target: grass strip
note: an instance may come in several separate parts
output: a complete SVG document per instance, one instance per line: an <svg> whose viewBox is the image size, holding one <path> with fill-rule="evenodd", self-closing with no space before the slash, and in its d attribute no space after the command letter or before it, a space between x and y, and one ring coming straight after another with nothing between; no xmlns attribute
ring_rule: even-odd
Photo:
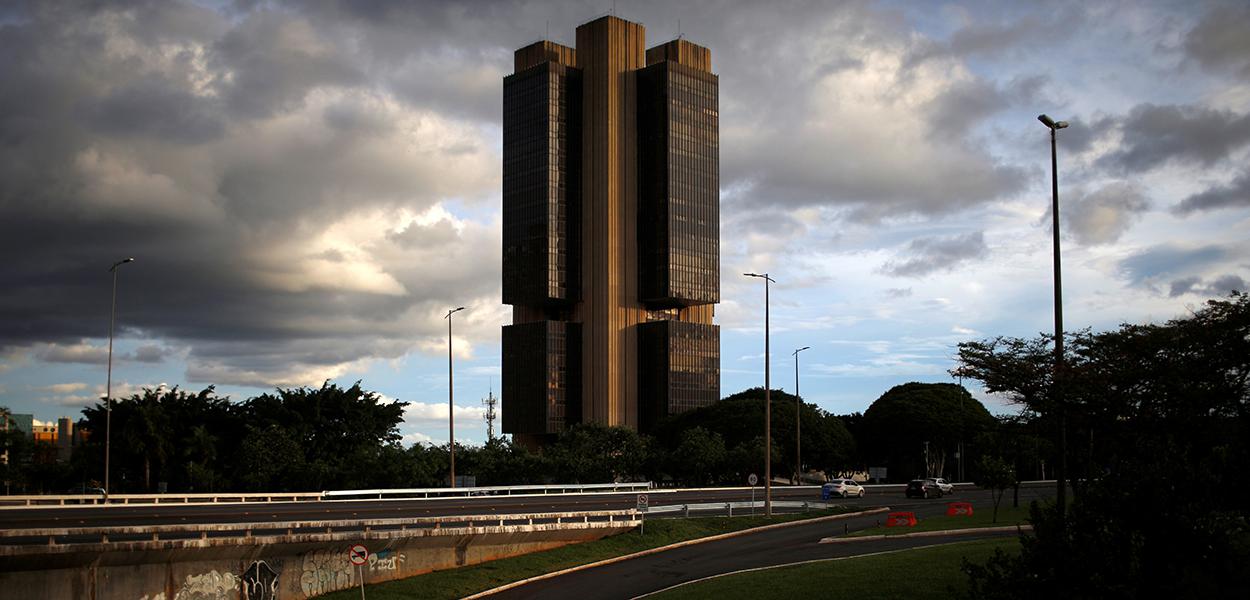
<svg viewBox="0 0 1250 600"><path fill-rule="evenodd" d="M754 600L793 600L797 598L831 597L848 598L906 598L910 600L947 599L961 595L967 591L967 577L960 569L963 558L983 564L999 547L1008 552L1019 552L1019 541L1014 538L996 538L914 549L891 553L817 562L724 576L682 586L656 595L648 596L648 600L679 600L713 598L750 598Z"/></svg>
<svg viewBox="0 0 1250 600"><path fill-rule="evenodd" d="M517 581L551 572L680 542L767 525L853 512L860 509L842 508L796 514L774 515L771 519L761 516L709 517L677 519L651 519L646 521L644 535L636 530L590 542L574 544L554 549L457 568L433 572L404 579L368 585L366 589L369 600L425 598L434 599L455 599ZM324 594L326 600L350 600L360 597L359 588Z"/></svg>
<svg viewBox="0 0 1250 600"><path fill-rule="evenodd" d="M877 535L897 535L917 532L1019 525L1027 524L1029 513L1028 506L1023 504L1019 507L1000 506L996 523L993 519L993 507L975 508L972 516L939 516L919 518L916 527L875 527L850 533L849 537ZM880 517L881 522L885 523L886 515Z"/></svg>

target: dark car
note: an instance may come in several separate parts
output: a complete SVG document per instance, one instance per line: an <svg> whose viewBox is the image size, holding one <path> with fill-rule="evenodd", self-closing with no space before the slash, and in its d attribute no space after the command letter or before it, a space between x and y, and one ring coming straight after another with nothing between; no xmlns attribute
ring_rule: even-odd
<svg viewBox="0 0 1250 600"><path fill-rule="evenodd" d="M905 491L906 498L918 497L919 498L942 497L943 493L942 489L933 480L916 479L909 482Z"/></svg>

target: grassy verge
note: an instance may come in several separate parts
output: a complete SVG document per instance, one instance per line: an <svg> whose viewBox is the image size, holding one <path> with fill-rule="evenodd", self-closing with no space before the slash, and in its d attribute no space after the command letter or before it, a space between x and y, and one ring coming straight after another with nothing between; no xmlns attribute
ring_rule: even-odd
<svg viewBox="0 0 1250 600"><path fill-rule="evenodd" d="M851 533L851 537L874 535L896 535L926 531L1005 526L1010 526L1027 524L1029 507L1024 503L1018 508L1012 508L1009 501L999 507L996 523L993 519L993 506L981 507L974 507L974 513L970 516L940 516L919 518L916 527L876 527ZM882 515L880 520L884 523L886 515Z"/></svg>
<svg viewBox="0 0 1250 600"><path fill-rule="evenodd" d="M789 600L814 597L869 598L947 599L967 591L967 576L959 569L964 558L974 562L985 562L998 547L1010 552L1019 552L1019 542L1014 538L982 540L910 550L889 554L819 562L726 576L680 587L652 597L658 600L678 600L712 598L750 598L754 600Z"/></svg>
<svg viewBox="0 0 1250 600"><path fill-rule="evenodd" d="M437 599L455 599L516 581L559 570L688 540L700 538L772 524L850 512L857 509L841 508L797 514L777 515L770 519L760 516L675 519L654 519L646 521L645 534L634 531L594 541L453 569L438 571L405 579L366 586L369 600L422 598ZM328 600L351 600L359 597L359 589L354 588L325 595Z"/></svg>

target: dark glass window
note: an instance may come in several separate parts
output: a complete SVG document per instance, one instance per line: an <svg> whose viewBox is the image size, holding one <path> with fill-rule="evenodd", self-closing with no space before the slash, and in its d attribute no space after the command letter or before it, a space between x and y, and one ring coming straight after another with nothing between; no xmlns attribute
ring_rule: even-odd
<svg viewBox="0 0 1250 600"><path fill-rule="evenodd" d="M580 71L552 62L546 62L504 78L503 153L503 301L507 304L546 305L571 303L577 300L580 276L577 257L580 251Z"/></svg>
<svg viewBox="0 0 1250 600"><path fill-rule="evenodd" d="M719 327L715 325L671 320L661 320L638 324L639 380L639 396L641 429L648 431L660 420L667 416L714 404L720 398L719 377Z"/></svg>
<svg viewBox="0 0 1250 600"><path fill-rule="evenodd" d="M506 433L537 434L552 434L562 432L566 426L581 422L581 328L580 324L561 321L538 321L503 327L502 382L501 397L502 431Z"/></svg>
<svg viewBox="0 0 1250 600"><path fill-rule="evenodd" d="M652 308L711 304L719 302L719 142L718 79L716 75L669 61L655 63L638 73L639 181L639 271L641 300Z"/></svg>

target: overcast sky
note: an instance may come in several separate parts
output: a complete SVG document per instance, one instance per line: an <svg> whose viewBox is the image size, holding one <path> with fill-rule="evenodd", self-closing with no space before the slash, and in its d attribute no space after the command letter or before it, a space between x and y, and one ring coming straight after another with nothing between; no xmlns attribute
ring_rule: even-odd
<svg viewBox="0 0 1250 600"><path fill-rule="evenodd" d="M45 420L74 416L104 393L112 262L134 256L120 271L114 371L115 396L162 384L245 399L276 387L362 382L365 388L411 403L403 429L407 441L447 441L446 309L467 304L455 321L457 439L479 445L486 437L480 399L499 387L500 329L511 317L501 300L501 95L514 49L545 37L573 46L575 26L612 11L614 2L151 2L4 2L0 16L0 404ZM998 335L1031 336L1052 328L1049 133L1035 118L1042 112L1072 124L1058 134L1066 325L1071 329L1168 319L1250 281L1250 6L1238 2L627 2L615 2L617 15L646 25L649 46L681 36L711 48L721 101L722 394L763 383L763 288L743 271L772 273L773 384L793 391L793 348L812 346L802 354L802 396L835 414L862 410L890 386L910 381L948 381L956 343Z"/></svg>

